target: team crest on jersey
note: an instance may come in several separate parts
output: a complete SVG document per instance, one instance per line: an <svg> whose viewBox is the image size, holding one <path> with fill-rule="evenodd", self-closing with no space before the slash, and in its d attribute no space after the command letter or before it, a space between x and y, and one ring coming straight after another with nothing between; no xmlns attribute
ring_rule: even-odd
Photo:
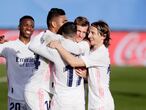
<svg viewBox="0 0 146 110"><path fill-rule="evenodd" d="M19 54L20 53L19 49L17 52L16 50L16 54Z"/></svg>

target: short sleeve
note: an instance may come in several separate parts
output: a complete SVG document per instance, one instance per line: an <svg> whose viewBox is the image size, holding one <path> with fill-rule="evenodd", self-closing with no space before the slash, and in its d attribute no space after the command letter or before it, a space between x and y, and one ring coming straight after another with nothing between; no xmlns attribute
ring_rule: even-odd
<svg viewBox="0 0 146 110"><path fill-rule="evenodd" d="M107 51L101 50L103 51L97 51L93 52L88 55L82 56L81 57L85 63L86 67L90 67L101 66L105 66L109 65L110 61L109 59L109 55Z"/></svg>
<svg viewBox="0 0 146 110"><path fill-rule="evenodd" d="M8 48L9 42L5 42L4 44L0 44L0 56L1 56L5 57L6 55L4 54L6 54L5 50L7 46Z"/></svg>

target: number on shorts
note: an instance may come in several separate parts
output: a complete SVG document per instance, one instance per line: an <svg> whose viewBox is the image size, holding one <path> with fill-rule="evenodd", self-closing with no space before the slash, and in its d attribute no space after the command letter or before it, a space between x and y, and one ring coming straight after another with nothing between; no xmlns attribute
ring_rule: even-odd
<svg viewBox="0 0 146 110"><path fill-rule="evenodd" d="M14 102L10 103L10 110L20 110L20 103L12 103Z"/></svg>

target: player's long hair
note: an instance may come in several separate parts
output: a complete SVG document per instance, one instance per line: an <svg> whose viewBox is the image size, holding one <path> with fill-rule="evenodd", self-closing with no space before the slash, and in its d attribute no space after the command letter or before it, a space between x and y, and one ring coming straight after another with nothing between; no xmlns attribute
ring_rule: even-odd
<svg viewBox="0 0 146 110"><path fill-rule="evenodd" d="M110 29L107 23L103 21L99 20L101 21L94 22L90 25L94 27L95 27L95 29L96 27L99 32L101 36L105 37L103 44L105 45L106 48L107 46L107 49L110 44L111 37L110 36Z"/></svg>

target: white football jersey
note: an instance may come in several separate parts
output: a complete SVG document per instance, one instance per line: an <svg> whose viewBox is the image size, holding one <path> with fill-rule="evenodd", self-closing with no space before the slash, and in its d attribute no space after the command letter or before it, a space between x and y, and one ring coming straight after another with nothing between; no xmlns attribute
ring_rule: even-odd
<svg viewBox="0 0 146 110"><path fill-rule="evenodd" d="M60 103L66 103L70 104L75 103L83 103L84 105L84 93L83 78L82 78L77 75L76 74L74 69L68 65L64 61L61 57L57 50L49 48L46 47L46 43L37 43L35 43L39 41L40 42L39 39L35 38L35 41L32 42L30 46L30 49L41 56L45 57L45 58L50 60L50 61L54 62L55 72L53 75L54 75L55 91L54 95L58 97L57 99L59 102ZM79 55L85 53L85 50L89 50L89 45L85 43L85 42L81 44L74 42L71 40L60 37L59 39L61 42L64 48L68 50L70 52L75 55ZM81 97L81 100L77 100L77 99ZM86 46L81 46L84 44L86 44ZM87 48L85 49L84 49L82 48ZM73 97L75 98L72 98ZM61 99L62 98L64 99Z"/></svg>
<svg viewBox="0 0 146 110"><path fill-rule="evenodd" d="M58 35L54 33L49 30L47 30L42 32L33 38L29 46L30 50L34 51L34 53L36 53L37 60L36 61L37 68L35 69L34 74L30 79L25 88L26 91L35 92L37 92L35 91L41 88L47 91L48 92L53 94L53 84L52 86L53 78L53 74L55 70L54 65L52 62L39 54L36 52L40 50L44 51L42 45L46 45L48 43L52 40L62 39L61 38L63 37L60 35Z"/></svg>
<svg viewBox="0 0 146 110"><path fill-rule="evenodd" d="M48 60L45 58L35 53L36 59L36 66L37 64L35 71L34 70L34 75L30 78L25 88L26 91L35 92L40 88L44 89L45 90L50 93L53 93L52 82L53 78L52 74L53 75L54 68L53 63ZM44 39L42 38L46 33L46 31L45 31L44 31L40 33L36 36L32 40L29 47L31 50L37 45L39 45L43 43L44 43ZM48 33L49 31L49 30L47 31ZM59 36L58 39L60 38ZM41 47L40 48L41 50Z"/></svg>
<svg viewBox="0 0 146 110"><path fill-rule="evenodd" d="M6 58L7 71L8 85L8 96L14 99L19 100L24 100L24 91L25 85L30 77L34 74L33 73L35 66L34 62L35 60L34 53L28 49L28 46L29 44L26 45L18 39L19 40L14 41L10 41L3 44L0 44L0 56L4 56L2 57Z"/></svg>
<svg viewBox="0 0 146 110"><path fill-rule="evenodd" d="M73 102L76 103L84 103L84 93L83 78L82 78L77 75L76 75L75 71L71 66L67 65L61 57L59 53L54 49L48 48L44 45L42 45L40 50L38 49L37 48L37 53L39 53L39 54L53 62L54 62L55 69L55 73L53 74L54 78L54 96L57 97L58 102L63 104L64 103L73 104ZM82 97L81 100L76 100L81 97ZM67 42L69 42L68 40Z"/></svg>
<svg viewBox="0 0 146 110"><path fill-rule="evenodd" d="M83 40L83 41L78 42L77 44L79 47L79 49L80 47L82 52L81 56L88 55L90 50L90 47L88 42Z"/></svg>
<svg viewBox="0 0 146 110"><path fill-rule="evenodd" d="M109 90L109 86L110 72L110 61L108 49L103 45L102 46L93 51L91 51L89 55L83 56L82 57L85 63L87 68L89 68L89 76L88 81L89 91L89 95L88 106L89 110L102 108L104 110L108 110L108 109L111 110L109 106L107 106L108 104L112 106L113 106L113 100ZM108 108L106 108L106 109L104 108L106 107Z"/></svg>

